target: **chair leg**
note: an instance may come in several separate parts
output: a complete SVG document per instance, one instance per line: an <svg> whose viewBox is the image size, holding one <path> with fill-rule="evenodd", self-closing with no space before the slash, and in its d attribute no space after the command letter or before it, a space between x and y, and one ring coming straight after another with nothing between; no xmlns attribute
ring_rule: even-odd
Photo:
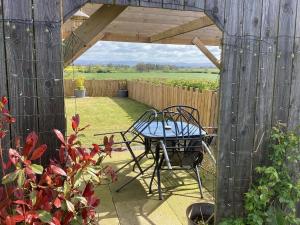
<svg viewBox="0 0 300 225"><path fill-rule="evenodd" d="M138 160L137 159L132 150L130 146L128 145L127 147L132 157L140 172L141 173L143 174L144 172L141 167Z"/></svg>
<svg viewBox="0 0 300 225"><path fill-rule="evenodd" d="M194 169L195 173L196 173L198 185L200 192L201 198L203 198L202 184L200 176L199 170L197 166L195 166Z"/></svg>

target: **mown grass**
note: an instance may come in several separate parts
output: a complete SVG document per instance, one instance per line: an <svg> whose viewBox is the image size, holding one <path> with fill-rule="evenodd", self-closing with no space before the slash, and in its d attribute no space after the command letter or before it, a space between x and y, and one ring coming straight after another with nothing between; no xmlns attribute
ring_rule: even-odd
<svg viewBox="0 0 300 225"><path fill-rule="evenodd" d="M84 136L80 138L81 142L88 147L93 143L102 143L99 137L92 136L96 133L119 131L127 129L133 122L137 120L140 115L149 108L148 106L127 98L92 97L94 98L86 98L78 99L70 98L66 98L65 100L67 119L67 131L69 135L71 131L70 120L73 115L77 113L80 115L81 127L88 124L91 126L83 132ZM120 137L116 137L114 141L121 141Z"/></svg>

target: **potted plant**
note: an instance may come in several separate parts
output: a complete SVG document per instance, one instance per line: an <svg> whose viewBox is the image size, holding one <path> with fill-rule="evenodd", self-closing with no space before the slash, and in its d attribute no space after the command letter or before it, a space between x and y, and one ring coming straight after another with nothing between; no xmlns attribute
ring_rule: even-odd
<svg viewBox="0 0 300 225"><path fill-rule="evenodd" d="M204 203L195 203L191 205L187 208L186 214L188 219L188 225L213 225L214 223L214 204L212 203L202 202Z"/></svg>
<svg viewBox="0 0 300 225"><path fill-rule="evenodd" d="M85 97L86 91L84 84L85 83L85 79L82 77L78 78L75 81L75 88L74 93L76 98L81 98Z"/></svg>

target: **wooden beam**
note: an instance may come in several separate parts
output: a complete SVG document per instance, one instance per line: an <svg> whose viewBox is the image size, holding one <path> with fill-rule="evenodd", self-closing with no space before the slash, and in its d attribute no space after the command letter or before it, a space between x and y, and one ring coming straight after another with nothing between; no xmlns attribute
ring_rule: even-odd
<svg viewBox="0 0 300 225"><path fill-rule="evenodd" d="M126 9L126 6L107 5L103 5L103 6L90 16L91 17L87 20L72 33L64 42L65 51L64 52L64 65L66 66L70 64L75 58L80 56L84 51L84 50L88 49L91 44L96 40L98 35L121 13Z"/></svg>
<svg viewBox="0 0 300 225"><path fill-rule="evenodd" d="M199 38L195 37L192 41L193 44L198 47L207 58L215 65L216 65L217 68L221 69L221 66L219 61L205 46L205 45Z"/></svg>
<svg viewBox="0 0 300 225"><path fill-rule="evenodd" d="M146 35L134 34L126 34L105 32L105 34L101 41L110 41L127 42L146 43L151 43L150 41L150 37L144 36ZM193 45L192 40L191 38L184 38L175 37L171 38L168 38L154 43L157 44L167 44L186 45ZM202 39L202 42L206 45L212 46L216 46L220 45L220 40L216 39Z"/></svg>
<svg viewBox="0 0 300 225"><path fill-rule="evenodd" d="M204 11L204 8L205 0L189 0L185 1L179 0L181 1L167 0L146 0L116 0L90 0L91 3L105 4L122 5L132 6L136 7L136 6L148 8L156 8L171 9L180 11Z"/></svg>
<svg viewBox="0 0 300 225"><path fill-rule="evenodd" d="M193 31L198 30L205 27L210 26L215 24L206 16L204 16L199 18L184 24L178 26L173 28L171 28L165 31L152 36L150 39L150 42L155 42L168 38L177 36L183 34Z"/></svg>

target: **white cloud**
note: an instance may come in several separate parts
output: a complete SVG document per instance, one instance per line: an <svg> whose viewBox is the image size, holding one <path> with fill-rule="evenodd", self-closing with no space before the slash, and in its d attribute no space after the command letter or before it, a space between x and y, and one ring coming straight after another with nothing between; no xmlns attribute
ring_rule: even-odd
<svg viewBox="0 0 300 225"><path fill-rule="evenodd" d="M133 64L141 62L151 63L172 64L187 64L212 65L210 61L194 46L190 45L174 45L152 44L136 43L114 42L102 41L98 42L80 57L77 61L77 64L81 62L94 64L97 63L101 64L110 63L124 63L129 62ZM218 59L220 56L220 51L219 47L215 46L210 46L209 49Z"/></svg>

